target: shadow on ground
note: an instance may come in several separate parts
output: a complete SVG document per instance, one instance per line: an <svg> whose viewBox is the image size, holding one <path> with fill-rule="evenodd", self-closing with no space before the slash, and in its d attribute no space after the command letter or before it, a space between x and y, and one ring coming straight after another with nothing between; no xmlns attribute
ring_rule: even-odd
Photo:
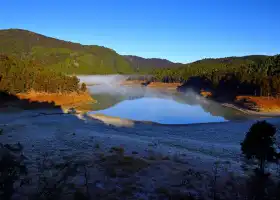
<svg viewBox="0 0 280 200"><path fill-rule="evenodd" d="M15 95L4 91L0 91L0 109L9 109L13 108L24 109L61 109L61 111L62 111L61 107L56 105L55 104L54 102L50 103L46 102L43 102L31 101L27 99L20 99Z"/></svg>

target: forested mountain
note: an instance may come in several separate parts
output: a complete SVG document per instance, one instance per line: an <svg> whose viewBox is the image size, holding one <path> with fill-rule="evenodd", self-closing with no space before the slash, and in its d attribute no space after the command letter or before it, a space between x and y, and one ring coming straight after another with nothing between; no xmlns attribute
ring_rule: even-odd
<svg viewBox="0 0 280 200"><path fill-rule="evenodd" d="M164 59L147 59L136 56L122 56L111 49L94 45L83 45L48 37L29 31L17 29L9 29L7 30L0 30L0 54L4 55L1 59L11 64L5 64L1 63L1 88L14 87L12 90L16 90L20 91L25 90L31 85L39 90L46 90L46 84L37 80L41 84L37 84L35 79L42 76L40 79L50 82L49 80L58 83L60 79L66 80L65 83L61 82L59 88L50 87L52 91L63 91L66 87L72 90L70 85L77 86L76 79L71 80L65 77L64 74L137 74L137 73L153 75L153 80L168 82L181 82L186 86L196 85L198 89L209 89L217 91L230 91L237 94L260 95L280 95L280 56L275 56L253 55L241 57L232 57L213 59L204 59L187 64L173 63ZM17 79L13 79L14 83L8 81L12 75L15 70L15 77L26 80L23 88ZM27 81L29 76L31 82ZM19 78L21 73L23 78ZM30 78L34 76L34 73L36 78ZM70 84L65 86L66 82Z"/></svg>
<svg viewBox="0 0 280 200"><path fill-rule="evenodd" d="M178 67L182 65L181 63L174 63L170 61L165 59L151 58L143 58L138 56L128 55L124 55L124 56L128 61L136 72L150 72L155 69L162 68L169 68Z"/></svg>
<svg viewBox="0 0 280 200"><path fill-rule="evenodd" d="M134 72L128 61L123 57L111 49L94 45L83 45L56 39L25 30L17 29L7 29L5 30L0 30L0 54L11 55L21 59L29 59L41 64L41 65L57 72L61 72L69 74L125 74L123 73L130 74Z"/></svg>
<svg viewBox="0 0 280 200"><path fill-rule="evenodd" d="M257 65L262 65L274 56L256 55L249 55L251 56L237 57L215 58L209 58L196 61L188 64L184 64L178 67L165 69L158 69L154 71L154 73L157 79L167 79L164 81L170 82L187 80L188 78L193 76L208 75L214 73L218 73L231 72L242 69L247 69Z"/></svg>
<svg viewBox="0 0 280 200"><path fill-rule="evenodd" d="M75 76L67 76L61 73L55 72L45 67L43 67L31 60L25 59L26 60L19 59L15 57L3 55L0 54L0 91L3 91L15 94L27 92L33 90L41 92L58 93L64 93L84 91L86 90L85 85L80 86L78 78Z"/></svg>
<svg viewBox="0 0 280 200"><path fill-rule="evenodd" d="M280 93L280 55L271 56L255 55L250 56L221 58L217 59L205 59L188 64L186 64L178 68L162 69L156 70L154 73L154 78L159 81L168 82L177 82L179 81L183 83L183 88L190 87L194 87L197 89L208 89L225 94L233 93L233 96L242 94L247 95L272 96L278 96Z"/></svg>

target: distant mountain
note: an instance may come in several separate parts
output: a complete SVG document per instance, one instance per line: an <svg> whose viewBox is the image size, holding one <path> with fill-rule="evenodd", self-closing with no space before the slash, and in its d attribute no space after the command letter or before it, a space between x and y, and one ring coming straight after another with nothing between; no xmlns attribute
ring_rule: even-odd
<svg viewBox="0 0 280 200"><path fill-rule="evenodd" d="M122 56L117 53L113 50L105 47L94 45L83 45L76 43L60 40L29 31L20 29L8 29L4 30L0 30L0 54L12 55L24 59L32 59L44 66L45 66L55 71L71 74L114 74L118 73L123 74L129 74L134 73L130 63Z"/></svg>
<svg viewBox="0 0 280 200"><path fill-rule="evenodd" d="M43 66L55 71L70 74L135 74L139 73L146 74L150 74L157 70L164 70L167 68L172 68L172 71L182 71L182 69L187 67L198 68L202 70L212 68L218 69L227 66L239 66L244 64L261 62L267 58L267 56L261 55L254 55L239 57L232 57L212 59L211 58L199 60L188 64L175 63L165 59L153 58L143 58L138 56L128 55L121 55L112 49L101 46L93 45L83 45L46 36L26 30L18 29L6 29L4 30L0 30L0 54L12 55L21 59L31 59Z"/></svg>
<svg viewBox="0 0 280 200"><path fill-rule="evenodd" d="M245 56L236 56L220 58L207 58L195 61L191 63L184 65L200 64L198 63L203 64L201 63L209 65L214 64L244 64L252 62L255 63L260 63L267 59L267 58L271 56L263 55L249 55Z"/></svg>
<svg viewBox="0 0 280 200"><path fill-rule="evenodd" d="M261 55L249 55L247 56L234 57L214 58L207 58L199 60L194 62L181 65L180 67L167 69L163 68L154 71L154 76L155 74L157 80L168 82L176 82L184 80L186 81L192 77L207 77L212 79L212 82L219 81L228 73L234 74L238 74L238 76L248 76L248 80L254 76L254 81L260 78L262 74L266 74L269 72L273 72L273 75L277 74L280 70L278 69L279 65L277 64L272 65L271 63L277 63L279 58L277 55L273 56ZM268 77L263 77L264 79ZM261 79L257 81L262 81ZM217 78L214 80L213 78Z"/></svg>
<svg viewBox="0 0 280 200"><path fill-rule="evenodd" d="M147 71L155 69L163 68L178 67L182 65L181 63L175 63L165 59L153 58L143 58L138 56L128 55L124 55L124 56L126 59L131 65L135 71Z"/></svg>
<svg viewBox="0 0 280 200"><path fill-rule="evenodd" d="M150 72L154 70L164 70L168 68L169 68L176 71L177 69L179 70L183 68L193 66L191 67L198 68L218 68L221 66L239 66L243 64L256 63L260 63L262 62L270 56L262 55L252 55L237 57L231 56L233 57L215 58L207 58L184 64L182 63L175 63L165 59L153 58L143 58L138 56L128 55L124 55L125 59L129 62L133 69L137 72Z"/></svg>

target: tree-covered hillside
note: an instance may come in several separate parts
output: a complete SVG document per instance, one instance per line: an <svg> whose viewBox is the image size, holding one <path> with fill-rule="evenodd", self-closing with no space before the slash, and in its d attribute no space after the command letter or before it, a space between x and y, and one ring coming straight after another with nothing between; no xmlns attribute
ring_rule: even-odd
<svg viewBox="0 0 280 200"><path fill-rule="evenodd" d="M23 75L24 70L27 66L26 62L31 62L40 65L40 74L47 73L61 73L51 77L62 77L62 74L146 74L153 75L152 80L167 82L181 82L185 85L200 85L199 88L211 89L217 91L230 91L237 94L260 95L280 95L280 70L279 61L280 56L273 56L255 55L240 57L232 57L213 59L204 59L188 64L173 63L167 60L161 59L147 59L135 56L121 56L113 50L104 47L93 45L83 45L48 37L29 31L17 29L9 29L7 30L0 30L0 54L4 54L17 59L17 62L23 62L20 64Z"/></svg>
<svg viewBox="0 0 280 200"><path fill-rule="evenodd" d="M15 94L18 93L23 93L32 90L39 92L58 93L64 93L84 91L87 89L79 85L79 79L75 76L67 76L61 73L56 72L49 69L41 66L31 60L25 59L26 60L19 59L15 57L2 55L0 53L0 91L3 91Z"/></svg>
<svg viewBox="0 0 280 200"><path fill-rule="evenodd" d="M69 42L48 37L30 31L18 29L8 29L6 30L0 30L0 53L2 54L11 55L21 59L26 59L34 61L57 72L62 72L68 74L117 74L115 73L124 74L130 74L134 72L129 62L123 57L111 49L94 45L83 45L76 43Z"/></svg>
<svg viewBox="0 0 280 200"><path fill-rule="evenodd" d="M140 73L151 73L153 70L163 68L171 68L178 67L182 65L181 63L174 63L170 61L165 59L151 58L143 58L138 56L128 55L124 55L125 59L126 58L133 68L135 72Z"/></svg>
<svg viewBox="0 0 280 200"><path fill-rule="evenodd" d="M231 93L235 95L244 94L244 95L277 96L280 94L280 55L271 56L253 55L252 56L238 57L233 57L214 59L205 59L184 65L178 68L163 69L155 70L154 75L156 80L166 82L175 82L179 81L183 83L185 87L196 87L196 89L210 89L214 91L220 91L224 94L227 93Z"/></svg>
<svg viewBox="0 0 280 200"><path fill-rule="evenodd" d="M211 74L212 72L216 72L231 71L242 68L246 68L250 66L251 65L257 65L263 63L270 56L258 55L251 55L253 56L236 57L232 57L212 59L213 58L199 60L188 64L184 64L178 67L165 69L159 69L154 71L154 73L159 80L164 79L168 82L172 82L176 81L185 80L192 76Z"/></svg>

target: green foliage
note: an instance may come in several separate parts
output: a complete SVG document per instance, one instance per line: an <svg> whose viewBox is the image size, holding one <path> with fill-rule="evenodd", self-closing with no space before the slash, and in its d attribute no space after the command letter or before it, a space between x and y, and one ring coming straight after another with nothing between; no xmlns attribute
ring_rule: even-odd
<svg viewBox="0 0 280 200"><path fill-rule="evenodd" d="M124 149L123 147L112 147L111 150L113 152L119 153L119 154L123 155L125 150Z"/></svg>
<svg viewBox="0 0 280 200"><path fill-rule="evenodd" d="M231 91L235 94L257 95L268 96L278 96L280 93L280 55L274 56L255 55L240 57L231 57L215 59L204 59L188 64L173 63L167 60L161 59L146 59L135 56L121 56L111 49L100 46L92 45L83 45L48 37L29 31L17 29L10 29L6 30L0 30L0 52L13 57L17 60L14 66L22 65L18 70L15 66L11 69L0 69L5 72L9 70L9 76L5 79L4 89L10 88L13 91L21 91L28 90L31 86L40 91L45 91L48 84L52 91L62 91L66 90L75 91L78 87L75 83L77 79L68 80L63 74L132 74L153 74L153 80L167 82L180 82L184 83L193 77L198 77L209 82L210 89ZM8 81L13 74L23 73L23 77L19 76L12 82ZM32 69L33 63L39 64L40 68ZM31 78L27 84L22 84L27 77ZM54 82L58 87L52 86ZM1 75L0 80L3 79L3 75Z"/></svg>
<svg viewBox="0 0 280 200"><path fill-rule="evenodd" d="M166 82L185 82L194 77L200 78L202 80L207 80L211 85L210 89L222 89L227 91L236 92L236 94L242 94L268 96L276 96L280 94L280 55L272 56L259 56L255 56L235 57L215 59L205 59L188 64L178 68L162 69L156 70L153 72L156 80Z"/></svg>
<svg viewBox="0 0 280 200"><path fill-rule="evenodd" d="M243 57L233 57L213 59L205 59L201 60L188 64L183 65L179 67L174 68L164 69L155 70L154 73L158 79L162 78L165 76L170 76L174 79L178 79L176 81L180 79L180 78L186 80L190 77L195 76L204 76L202 75L210 76L214 73L215 74L223 74L226 72L233 72L238 69L238 70L243 68L244 66L248 66L264 62L262 61L266 60L267 56L247 56Z"/></svg>
<svg viewBox="0 0 280 200"><path fill-rule="evenodd" d="M167 68L172 67L172 68L181 66L183 64L179 63L174 63L170 61L165 59L151 58L144 58L136 56L129 55L125 55L124 57L131 65L136 73L141 74L148 74L152 73L152 71L156 69Z"/></svg>
<svg viewBox="0 0 280 200"><path fill-rule="evenodd" d="M85 83L82 83L81 87L81 91L84 92L86 92L87 88Z"/></svg>
<svg viewBox="0 0 280 200"><path fill-rule="evenodd" d="M278 160L277 153L275 147L275 138L276 128L271 124L265 121L259 121L254 124L251 127L247 133L245 138L244 140L241 144L241 149L242 153L246 156L247 159L256 159L259 161L259 165L261 172L264 172L264 170L266 162L274 162Z"/></svg>
<svg viewBox="0 0 280 200"><path fill-rule="evenodd" d="M125 58L121 56L112 50L104 47L93 45L83 45L76 43L69 42L48 37L29 31L17 29L10 29L6 30L0 30L0 52L9 55L13 55L21 59L31 59L39 63L44 67L54 71L69 74L114 74L118 73L123 74L128 74L133 73L133 69Z"/></svg>
<svg viewBox="0 0 280 200"><path fill-rule="evenodd" d="M9 57L4 55L0 55L0 90L7 91L11 93L15 93L26 92L32 89L33 90L41 92L49 92L53 93L58 92L74 92L80 90L79 81L76 76L67 76L61 73L55 72L47 68L41 66L31 60L25 59L26 60L21 60L15 57ZM82 89L85 89L84 85Z"/></svg>

